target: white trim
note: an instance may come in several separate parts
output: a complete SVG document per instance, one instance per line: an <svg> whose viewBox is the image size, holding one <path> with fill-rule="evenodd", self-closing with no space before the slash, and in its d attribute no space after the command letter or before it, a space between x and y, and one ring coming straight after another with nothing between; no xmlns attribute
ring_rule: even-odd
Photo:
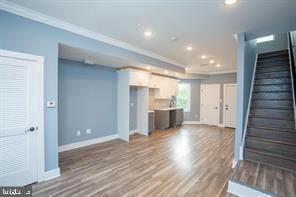
<svg viewBox="0 0 296 197"><path fill-rule="evenodd" d="M45 167L44 146L44 57L12 51L11 51L0 49L0 56L10 57L18 59L26 60L34 62L38 65L37 69L39 69L36 76L38 79L38 83L34 84L36 85L35 96L37 101L36 106L38 113L35 117L39 117L37 121L36 119L38 130L36 131L37 139L37 181L39 182L43 181L43 179L45 171Z"/></svg>
<svg viewBox="0 0 296 197"><path fill-rule="evenodd" d="M291 41L293 37L290 34L290 32L287 33L288 39L288 50L289 58L290 70L291 82L293 102L294 113L294 117L296 117L296 105L294 88L294 77L296 77L296 76L293 76L293 69L294 69L292 64L292 60L291 50L292 50L292 52L294 52L293 48L291 49L290 46L290 38L291 36ZM296 120L295 122L295 128L296 126ZM293 44L292 42L291 45Z"/></svg>
<svg viewBox="0 0 296 197"><path fill-rule="evenodd" d="M218 110L219 114L218 121L215 125L212 126L218 126L219 128L220 122L220 107L221 101L220 103L221 99L221 85L219 84L201 84L200 87L200 120L201 124L204 124L204 121L202 119L202 105L203 101L202 96L202 91L203 87L211 86L215 86L219 88L219 101Z"/></svg>
<svg viewBox="0 0 296 197"><path fill-rule="evenodd" d="M223 124L219 124L221 123L217 124L218 127L225 128L224 124L222 123Z"/></svg>
<svg viewBox="0 0 296 197"><path fill-rule="evenodd" d="M132 135L139 132L138 131L137 129L135 130L133 130L129 131L129 135Z"/></svg>
<svg viewBox="0 0 296 197"><path fill-rule="evenodd" d="M247 128L249 117L250 109L251 105L251 101L253 94L253 89L255 77L257 66L258 57L258 53L256 53L255 62L253 73L251 85L251 88L249 98L247 112L245 119L245 123L243 133L240 154L240 156L239 156L242 161L243 159L243 154L242 154L245 143L245 140Z"/></svg>
<svg viewBox="0 0 296 197"><path fill-rule="evenodd" d="M156 59L160 60L167 63L175 65L180 67L185 68L186 66L180 63L170 59L164 57L154 53L137 47L132 45L125 42L120 41L105 35L77 26L59 19L41 13L33 10L5 0L0 0L0 9L4 10L11 13L33 20L39 22L61 29L80 35L86 37L102 42L124 49L143 55Z"/></svg>
<svg viewBox="0 0 296 197"><path fill-rule="evenodd" d="M183 124L186 125L199 125L202 123L199 121L184 121Z"/></svg>
<svg viewBox="0 0 296 197"><path fill-rule="evenodd" d="M239 157L239 160L243 160L243 155L244 145L243 145L241 146L240 146L239 152L240 150L239 155L240 153Z"/></svg>
<svg viewBox="0 0 296 197"><path fill-rule="evenodd" d="M235 70L220 71L209 72L208 74L211 75L223 74L236 73L237 72L236 68Z"/></svg>
<svg viewBox="0 0 296 197"><path fill-rule="evenodd" d="M234 86L234 84L237 88L237 84L235 83L227 83L229 84L224 84L223 87L223 101L222 105L223 111L223 115L222 120L223 118L223 123L222 123L224 128L225 126L226 128L225 119L226 112L225 108L225 105L226 91L225 92L226 86Z"/></svg>
<svg viewBox="0 0 296 197"><path fill-rule="evenodd" d="M237 196L244 197L271 197L271 195L267 194L247 186L234 182L230 180L228 182L228 187L227 192L228 192Z"/></svg>
<svg viewBox="0 0 296 197"><path fill-rule="evenodd" d="M238 162L239 161L237 161L234 159L233 158L232 165L233 170L236 166Z"/></svg>
<svg viewBox="0 0 296 197"><path fill-rule="evenodd" d="M44 175L43 181L47 181L60 176L60 168L58 168L48 171L45 172Z"/></svg>
<svg viewBox="0 0 296 197"><path fill-rule="evenodd" d="M209 75L214 75L223 74L236 73L237 71L237 69L234 69L230 70L219 71L207 72L201 72L197 70L191 70L188 72L185 73L187 74L194 74Z"/></svg>
<svg viewBox="0 0 296 197"><path fill-rule="evenodd" d="M182 82L178 83L178 93L179 91L179 85L187 85L188 89L188 96L187 101L188 99L188 106L189 104L188 109L185 109L184 107L184 112L187 113L189 113L191 110L191 83L187 82Z"/></svg>
<svg viewBox="0 0 296 197"><path fill-rule="evenodd" d="M110 141L119 138L118 134L114 134L116 135L111 135L103 137L96 138L79 142L74 143L61 146L59 146L59 152L61 152L74 149L83 147L99 143Z"/></svg>

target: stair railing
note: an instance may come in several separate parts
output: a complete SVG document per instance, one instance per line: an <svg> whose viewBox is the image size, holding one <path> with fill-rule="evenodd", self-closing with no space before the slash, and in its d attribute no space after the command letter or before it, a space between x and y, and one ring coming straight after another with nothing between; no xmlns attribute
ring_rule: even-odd
<svg viewBox="0 0 296 197"><path fill-rule="evenodd" d="M294 112L294 116L296 120L296 74L295 60L294 53L296 49L295 48L295 40L293 40L292 33L293 32L288 32L288 50L289 54L290 68L291 77L292 93L293 100ZM295 129L296 127L296 121L295 122Z"/></svg>
<svg viewBox="0 0 296 197"><path fill-rule="evenodd" d="M240 149L240 160L243 160L243 150L245 146L245 141L247 130L248 123L249 119L249 115L251 106L251 102L253 94L253 89L255 78L257 67L258 55L259 57L258 52L256 54L253 73L251 85L249 98L248 103L247 111L245 119L245 124L243 130L244 128L243 132L242 141Z"/></svg>

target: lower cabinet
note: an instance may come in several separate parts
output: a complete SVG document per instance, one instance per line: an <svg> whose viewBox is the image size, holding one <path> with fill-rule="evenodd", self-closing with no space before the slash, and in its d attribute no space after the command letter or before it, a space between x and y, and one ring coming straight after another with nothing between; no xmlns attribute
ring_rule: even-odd
<svg viewBox="0 0 296 197"><path fill-rule="evenodd" d="M183 124L184 116L183 109L176 109L176 126L179 126Z"/></svg>
<svg viewBox="0 0 296 197"><path fill-rule="evenodd" d="M162 130L167 129L170 127L170 111L168 110L155 110L155 128L158 129Z"/></svg>
<svg viewBox="0 0 296 197"><path fill-rule="evenodd" d="M154 112L149 112L148 115L148 134L150 134L154 131L155 127L154 120Z"/></svg>

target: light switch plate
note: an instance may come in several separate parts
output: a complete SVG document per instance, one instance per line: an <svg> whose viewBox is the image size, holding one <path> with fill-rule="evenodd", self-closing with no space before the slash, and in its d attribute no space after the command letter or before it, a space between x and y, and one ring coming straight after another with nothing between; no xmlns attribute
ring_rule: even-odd
<svg viewBox="0 0 296 197"><path fill-rule="evenodd" d="M54 101L47 101L47 107L50 108L55 108L56 106L56 102Z"/></svg>
<svg viewBox="0 0 296 197"><path fill-rule="evenodd" d="M86 134L91 134L91 129L86 129Z"/></svg>

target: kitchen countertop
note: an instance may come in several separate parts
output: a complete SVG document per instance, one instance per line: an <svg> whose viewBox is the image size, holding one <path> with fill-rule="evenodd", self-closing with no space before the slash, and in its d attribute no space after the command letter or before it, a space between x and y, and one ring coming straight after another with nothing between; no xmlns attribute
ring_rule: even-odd
<svg viewBox="0 0 296 197"><path fill-rule="evenodd" d="M148 113L154 113L154 110L149 110Z"/></svg>
<svg viewBox="0 0 296 197"><path fill-rule="evenodd" d="M173 110L182 109L184 108L176 107L172 107L168 108L157 108L154 110L164 111Z"/></svg>

